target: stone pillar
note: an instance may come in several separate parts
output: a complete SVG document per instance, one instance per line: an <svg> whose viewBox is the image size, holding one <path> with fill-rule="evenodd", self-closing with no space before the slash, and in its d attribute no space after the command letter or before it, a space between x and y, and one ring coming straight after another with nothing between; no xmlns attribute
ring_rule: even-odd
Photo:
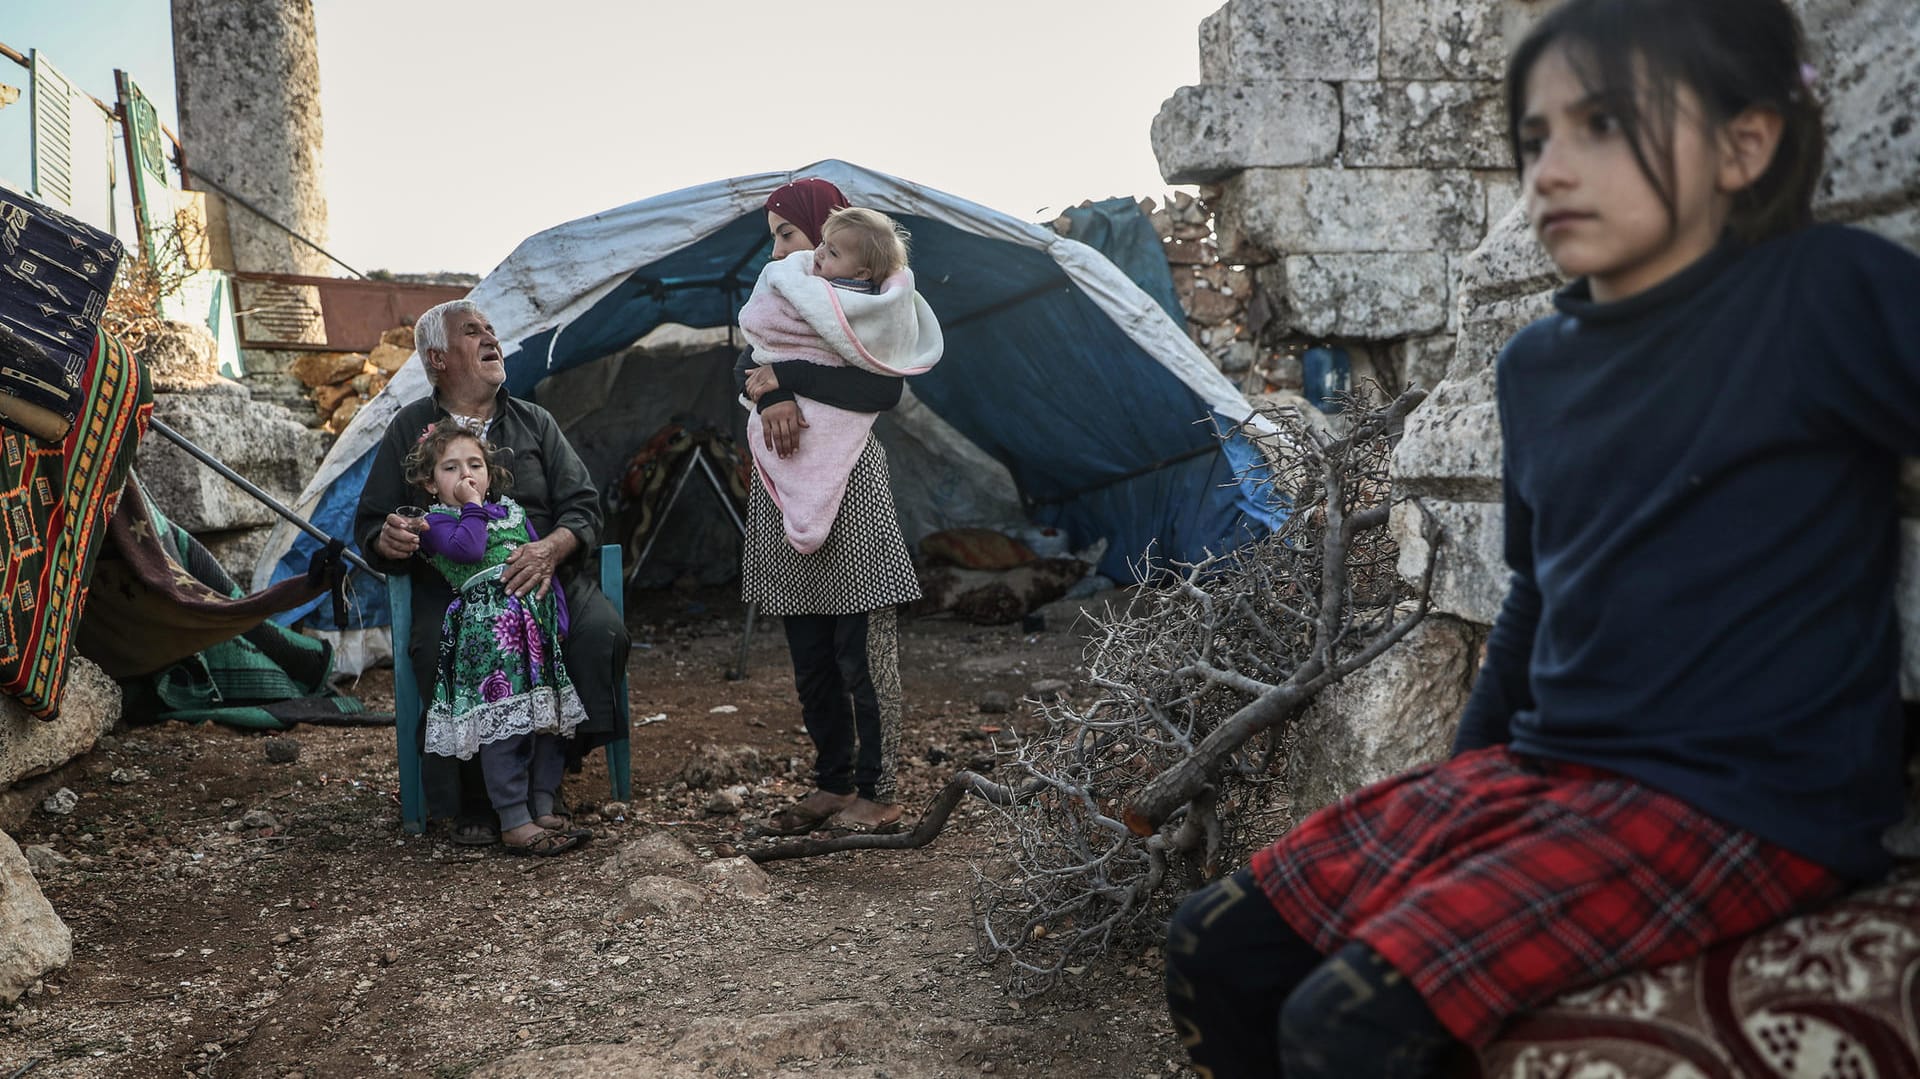
<svg viewBox="0 0 1920 1079"><path fill-rule="evenodd" d="M338 276L337 264L288 233L287 228L324 247L328 239L328 214L322 179L322 122L313 0L173 0L172 11L180 132L195 187L216 184L258 208L259 214L229 200L225 207L236 271ZM240 309L266 313L276 324L276 335L319 340L318 301L312 289L247 284L235 291ZM297 353L255 350L245 353L250 391L258 398L307 411L306 388L285 372Z"/></svg>
<svg viewBox="0 0 1920 1079"><path fill-rule="evenodd" d="M327 210L321 175L322 125L316 36L312 0L173 0L172 10L179 117L189 170L222 186L323 247L327 239ZM250 211L230 204L228 212L236 268L243 271L329 275L337 270L329 260Z"/></svg>

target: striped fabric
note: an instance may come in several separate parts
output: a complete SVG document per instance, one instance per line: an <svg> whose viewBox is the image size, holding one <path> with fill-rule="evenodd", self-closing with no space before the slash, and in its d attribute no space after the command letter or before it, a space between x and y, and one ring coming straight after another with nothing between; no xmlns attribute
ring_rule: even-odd
<svg viewBox="0 0 1920 1079"><path fill-rule="evenodd" d="M27 710L44 719L55 718L66 676L72 633L83 607L98 554L152 408L152 395L146 372L119 341L98 331L81 380L83 391L76 420L62 443L46 443L12 430L0 429L0 602L0 691L18 699Z"/></svg>

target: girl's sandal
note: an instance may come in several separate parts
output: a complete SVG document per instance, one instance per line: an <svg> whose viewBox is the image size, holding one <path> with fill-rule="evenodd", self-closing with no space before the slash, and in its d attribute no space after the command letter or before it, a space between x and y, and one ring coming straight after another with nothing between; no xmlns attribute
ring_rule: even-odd
<svg viewBox="0 0 1920 1079"><path fill-rule="evenodd" d="M563 812L556 812L534 819L536 823L552 832L582 840L590 839L594 834L590 828L574 826L572 814Z"/></svg>
<svg viewBox="0 0 1920 1079"><path fill-rule="evenodd" d="M548 830L544 830L522 845L503 840L503 846L508 854L518 856L550 857L562 854L583 844L585 840L581 837Z"/></svg>

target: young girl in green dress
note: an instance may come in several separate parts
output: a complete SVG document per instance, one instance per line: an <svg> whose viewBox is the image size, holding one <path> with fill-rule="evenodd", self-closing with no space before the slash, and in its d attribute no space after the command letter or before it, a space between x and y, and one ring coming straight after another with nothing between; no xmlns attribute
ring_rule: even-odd
<svg viewBox="0 0 1920 1079"><path fill-rule="evenodd" d="M511 595L503 585L504 565L516 547L537 539L520 506L502 493L512 478L472 429L450 419L430 427L408 458L408 479L434 495L419 553L457 592L443 622L435 686L425 720L425 752L465 759L478 755L491 804L500 818L502 840L510 853L547 856L565 852L583 843L585 835L541 827L539 818L552 818L565 764L565 743L585 714L560 655L568 621L563 593L549 582L522 596Z"/></svg>

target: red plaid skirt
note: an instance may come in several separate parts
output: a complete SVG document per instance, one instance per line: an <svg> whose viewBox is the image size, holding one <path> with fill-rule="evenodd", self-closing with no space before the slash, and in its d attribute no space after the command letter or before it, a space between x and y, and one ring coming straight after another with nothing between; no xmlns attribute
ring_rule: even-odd
<svg viewBox="0 0 1920 1079"><path fill-rule="evenodd" d="M1678 960L1806 909L1839 892L1842 882L1829 870L1699 812L1678 799L1602 769L1529 757L1498 747L1479 750L1372 785L1313 815L1251 861L1255 877L1284 920L1324 955L1355 939L1370 946L1412 982L1447 1029L1471 1046L1485 1045L1509 1016L1616 973Z"/></svg>

